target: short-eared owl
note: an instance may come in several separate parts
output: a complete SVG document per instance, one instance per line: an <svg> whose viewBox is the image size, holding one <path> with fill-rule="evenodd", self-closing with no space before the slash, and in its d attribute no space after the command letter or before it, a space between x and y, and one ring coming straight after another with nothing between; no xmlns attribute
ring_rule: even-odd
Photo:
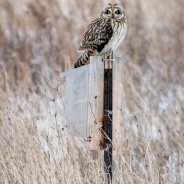
<svg viewBox="0 0 184 184"><path fill-rule="evenodd" d="M82 56L78 59L74 66L76 68L85 65L89 63L90 56L99 55L106 52L111 51L115 51L125 37L127 29L127 21L125 13L123 7L117 4L113 4L109 3L102 11L100 16L93 21L92 22L92 23L88 25L87 30L84 34L83 40L78 49L78 52L83 52Z"/></svg>

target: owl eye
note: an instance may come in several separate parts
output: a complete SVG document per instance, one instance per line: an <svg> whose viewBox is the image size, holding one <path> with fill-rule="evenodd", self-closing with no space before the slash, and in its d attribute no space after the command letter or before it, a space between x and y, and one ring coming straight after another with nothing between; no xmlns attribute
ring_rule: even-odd
<svg viewBox="0 0 184 184"><path fill-rule="evenodd" d="M122 13L118 10L114 13L118 14Z"/></svg>
<svg viewBox="0 0 184 184"><path fill-rule="evenodd" d="M110 14L112 13L108 10L104 13L109 14Z"/></svg>

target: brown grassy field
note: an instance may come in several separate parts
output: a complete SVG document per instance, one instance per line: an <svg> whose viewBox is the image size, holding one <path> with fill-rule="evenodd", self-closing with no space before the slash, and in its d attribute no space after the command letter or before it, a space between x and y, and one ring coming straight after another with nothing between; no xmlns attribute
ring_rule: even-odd
<svg viewBox="0 0 184 184"><path fill-rule="evenodd" d="M78 55L76 51L87 25L98 16L103 6L107 4L105 0L97 1L37 0L0 0L0 136L0 183L4 184L11 183L23 183L38 184L50 183L54 184L61 183L71 184L96 183L107 183L103 167L103 152L98 153L96 160L92 155L76 145L72 138L67 132L66 126L63 122L62 86L59 76L60 72L72 69ZM114 169L115 183L126 184L184 184L184 178L184 60L184 0L171 0L137 1L131 0L117 1L124 6L127 15L129 26L127 36L114 55L123 57L124 67L122 67L124 92L122 108L122 113L124 120L121 125L122 139L122 146L116 155L118 164Z"/></svg>

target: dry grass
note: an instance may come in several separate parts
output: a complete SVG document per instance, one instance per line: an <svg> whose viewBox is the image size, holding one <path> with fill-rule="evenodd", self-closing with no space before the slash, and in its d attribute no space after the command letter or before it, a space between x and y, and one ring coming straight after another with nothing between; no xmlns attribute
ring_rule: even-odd
<svg viewBox="0 0 184 184"><path fill-rule="evenodd" d="M93 155L78 147L67 133L67 129L62 120L63 111L60 80L58 76L59 72L71 69L78 56L76 50L87 24L98 15L101 9L108 2L104 1L79 1L53 0L47 1L37 0L0 0L0 7L0 126L0 183L99 183L105 183L105 175L103 169L103 153L97 154L95 160ZM118 167L114 169L116 177L116 183L142 183L163 184L184 183L184 87L183 83L184 77L183 47L184 35L184 10L184 0L173 1L159 0L151 1L135 0L125 1L124 5L129 23L128 33L125 41L115 54L124 58L124 68L122 69L124 77L124 101L122 105L122 111L124 119L121 126L123 137L121 150L117 153Z"/></svg>

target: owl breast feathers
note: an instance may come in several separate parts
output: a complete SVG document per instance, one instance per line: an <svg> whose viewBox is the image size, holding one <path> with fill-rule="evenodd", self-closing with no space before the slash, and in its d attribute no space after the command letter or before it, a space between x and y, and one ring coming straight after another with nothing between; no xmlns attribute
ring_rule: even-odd
<svg viewBox="0 0 184 184"><path fill-rule="evenodd" d="M77 61L74 66L76 68L85 65L89 63L90 56L99 55L106 52L111 51L115 51L116 49L123 40L125 37L127 29L127 22L125 14L123 7L117 4L108 4L103 10L99 18L96 18L92 23L88 25L87 30L84 34L83 40L78 49L78 52L84 52L81 56Z"/></svg>

